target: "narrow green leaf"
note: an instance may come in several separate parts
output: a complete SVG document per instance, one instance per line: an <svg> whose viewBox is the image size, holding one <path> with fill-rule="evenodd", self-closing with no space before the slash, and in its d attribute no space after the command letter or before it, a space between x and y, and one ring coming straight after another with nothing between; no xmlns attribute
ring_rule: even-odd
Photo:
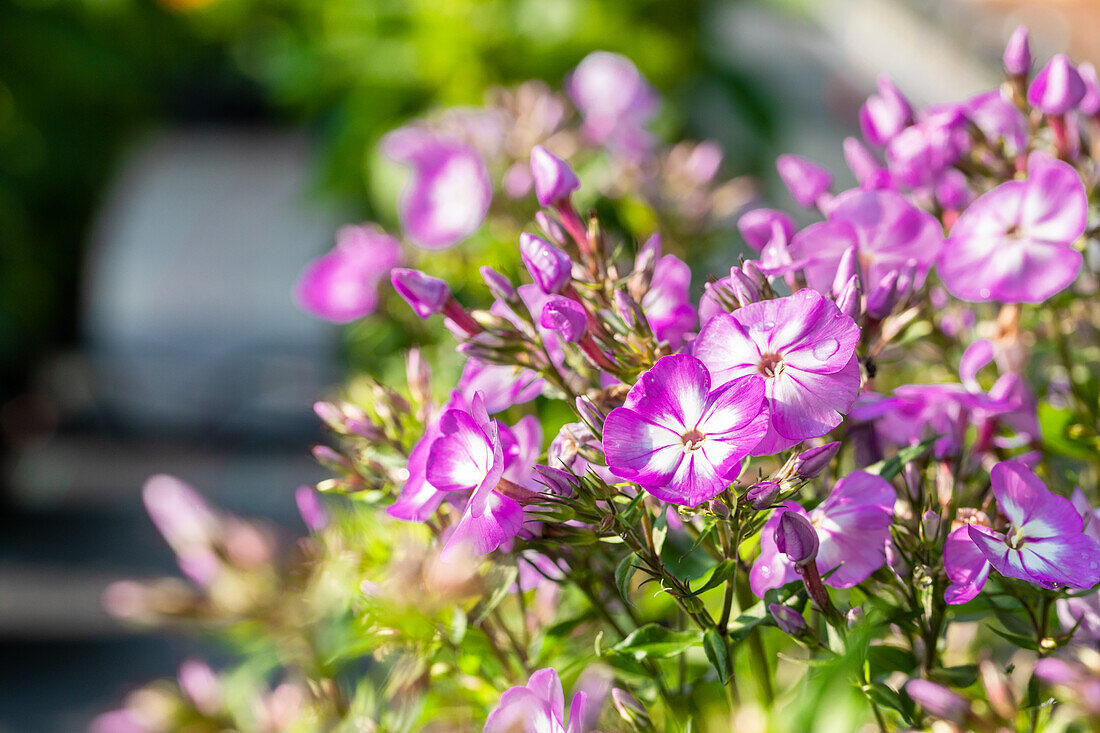
<svg viewBox="0 0 1100 733"><path fill-rule="evenodd" d="M619 643L612 647L612 651L629 655L639 659L648 658L666 658L675 656L699 644L702 639L701 631L694 630L675 631L656 624L648 624L635 630Z"/></svg>
<svg viewBox="0 0 1100 733"><path fill-rule="evenodd" d="M634 563L637 558L634 553L629 553L618 565L615 572L615 580L616 586L620 595L624 601L633 606L630 600L629 593L629 585L637 567Z"/></svg>
<svg viewBox="0 0 1100 733"><path fill-rule="evenodd" d="M718 673L720 681L725 685L729 677L729 671L728 658L726 646L724 641L720 634L714 629L709 629L704 635L703 642L704 650L708 659Z"/></svg>
<svg viewBox="0 0 1100 733"><path fill-rule="evenodd" d="M732 559L727 558L716 565L710 573L708 578L704 584L693 592L697 595L716 587L728 580L732 578L736 570L736 562Z"/></svg>

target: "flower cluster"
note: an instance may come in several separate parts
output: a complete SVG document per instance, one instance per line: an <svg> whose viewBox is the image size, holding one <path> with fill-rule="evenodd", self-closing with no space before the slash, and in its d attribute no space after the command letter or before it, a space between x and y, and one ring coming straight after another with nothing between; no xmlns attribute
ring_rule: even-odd
<svg viewBox="0 0 1100 733"><path fill-rule="evenodd" d="M416 539L384 552L361 529L332 516L307 489L299 499L312 539L324 548L305 577L329 580L332 565L351 562L354 599L342 598L329 618L351 620L350 652L330 658L314 653L287 666L308 679L313 715L400 730L727 730L759 712L761 730L815 729L810 723L827 703L830 719L851 730L873 720L880 730L1005 730L1056 719L1068 730L1095 712L1084 691L1094 689L1099 667L1091 650L1100 633L1100 512L1096 500L1096 456L1100 448L1099 308L1087 229L1097 163L1086 141L1099 131L1100 88L1093 71L1057 55L1033 78L1025 30L1009 42L1004 87L955 104L916 110L887 78L859 111L863 139L845 141L845 153L859 186L835 192L831 172L795 156L781 156L776 168L797 203L820 218L804 227L781 210L756 209L737 222L747 249L729 256L730 271L694 283L685 261L663 251L661 233L612 226L579 203L587 196L585 171L553 143L565 110L542 87L523 87L499 107L507 116L464 113L394 134L385 144L417 170L401 205L406 235L434 248L468 233L483 213L496 168L448 142L430 141L442 129L486 127L481 134L515 158L501 175L508 195L533 196L540 208L510 243L523 281L484 266L487 308L438 276L415 268L391 268L394 290L422 320L439 318L456 343L457 375L437 390L425 355L410 352L405 385L392 388L364 378L315 408L333 435L315 454L333 472L317 489L349 500L334 516L367 517ZM645 125L653 114L655 95L619 56L595 55L579 65L567 84L582 122L575 134L614 153L625 168L654 149ZM180 558L181 568L200 590L238 562L227 562L226 520L158 478L149 488L151 514ZM340 234L343 265L317 264L315 303L365 303L378 274L355 252L372 240L381 263L393 242L380 229L359 227ZM369 655L391 680L371 686L335 661ZM801 663L827 671L793 686ZM1044 689L1065 701L1043 712ZM369 705L381 693L394 701L388 711ZM567 713L562 678L577 692Z"/></svg>

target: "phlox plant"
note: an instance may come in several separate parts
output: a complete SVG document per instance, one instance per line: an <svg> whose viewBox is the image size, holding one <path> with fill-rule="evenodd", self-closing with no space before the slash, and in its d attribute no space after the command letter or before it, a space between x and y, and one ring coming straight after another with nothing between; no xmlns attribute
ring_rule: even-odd
<svg viewBox="0 0 1100 733"><path fill-rule="evenodd" d="M522 180L541 208L514 244L523 278L481 269L491 306L470 308L436 271L398 266L386 254L394 238L373 227L347 234L348 258L372 262L347 278L371 292L385 277L418 317L446 329L464 365L459 379L436 385L425 354L413 349L401 387L368 382L316 407L333 440L314 451L333 476L297 495L310 534L282 556L257 526L216 512L176 480L158 476L145 488L146 503L190 582L113 587L109 606L132 619L202 621L237 645L246 662L221 674L190 661L175 681L134 693L124 708L100 719L97 730L240 729L258 730L713 731L901 730L1074 731L1095 728L1100 667L1100 512L1097 508L1100 388L1094 199L1100 86L1093 69L1056 55L1035 74L1024 28L1007 44L1004 86L962 102L916 110L888 78L860 110L862 138L843 142L857 187L835 192L832 173L811 161L784 155L776 164L795 201L819 218L804 228L778 209L749 210L737 223L751 254L692 289L686 264L663 249L662 231L636 231L577 207L588 179L550 139L530 147ZM473 184L456 185L438 166L468 167L460 163L425 163L415 181L444 193L404 197L407 236L431 247L437 232L467 230L471 221L452 209L484 200ZM651 101L618 85L577 103L606 105L608 117L585 115L585 135L612 135L626 152L638 141ZM301 288L340 301L346 289L309 270ZM422 160L422 131L392 139L409 161Z"/></svg>

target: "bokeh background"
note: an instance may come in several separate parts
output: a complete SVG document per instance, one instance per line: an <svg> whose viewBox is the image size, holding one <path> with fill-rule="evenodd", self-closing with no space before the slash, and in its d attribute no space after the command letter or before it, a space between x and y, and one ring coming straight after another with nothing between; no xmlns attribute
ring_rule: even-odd
<svg viewBox="0 0 1100 733"><path fill-rule="evenodd" d="M841 139L855 130L856 112L879 72L889 73L916 104L958 99L998 84L1001 43L1016 24L1029 24L1037 57L1065 47L1079 60L1100 61L1100 8L1090 0L1037 2L887 0L0 0L0 731L76 731L143 680L172 673L186 653L217 653L182 635L133 635L101 610L101 590L114 579L174 573L173 558L144 515L138 492L147 475L164 471L184 478L233 513L265 517L287 537L301 531L292 499L294 488L322 477L308 450L320 434L309 406L352 370L376 372L419 335L378 317L344 330L298 312L289 293L305 262L328 249L339 224L370 219L394 227L395 180L376 152L379 137L408 119L442 106L480 103L489 87L540 77L555 86L588 53L601 48L628 55L666 98L660 124L665 135L717 140L725 150L725 173L755 176L759 199L789 207L771 165L778 152L798 152L842 172ZM728 232L728 253L736 252L737 234Z"/></svg>

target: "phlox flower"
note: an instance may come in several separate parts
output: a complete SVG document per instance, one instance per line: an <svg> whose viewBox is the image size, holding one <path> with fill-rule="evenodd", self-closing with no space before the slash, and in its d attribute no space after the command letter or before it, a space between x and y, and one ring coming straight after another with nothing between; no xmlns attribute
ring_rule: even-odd
<svg viewBox="0 0 1100 733"><path fill-rule="evenodd" d="M553 668L544 668L533 673L525 686L512 687L503 693L499 705L489 715L484 728L484 733L582 733L587 699L586 692L577 692L572 700L567 723L564 704L564 693L558 673Z"/></svg>
<svg viewBox="0 0 1100 733"><path fill-rule="evenodd" d="M934 217L918 208L898 193L887 190L866 190L854 189L839 194L830 205L826 221L810 225L794 236L789 247L792 258L806 261L804 271L808 285L824 294L829 292L845 250L855 246L862 276L864 292L871 292L888 273L902 270L911 265L916 267L915 286L920 286L943 246L942 228Z"/></svg>
<svg viewBox="0 0 1100 733"><path fill-rule="evenodd" d="M765 385L770 417L768 434L752 451L752 455L769 455L785 449L803 440L824 435L838 425L856 398L860 384L860 374L855 349L860 337L859 327L830 301L814 290L803 289L790 296L746 305L733 313L715 315L705 326L694 343L694 355L708 367L718 385L748 375L761 375Z"/></svg>
<svg viewBox="0 0 1100 733"><path fill-rule="evenodd" d="M998 509L1008 519L1008 526L1000 530L973 524L957 529L949 535L944 554L945 571L953 582L945 592L945 599L952 604L967 602L981 591L991 568L1006 576L1024 580L1048 589L1064 586L1072 588L1090 588L1100 582L1100 544L1083 532L1083 519L1068 499L1050 492L1038 477L1019 461L1009 460L995 464L990 475Z"/></svg>
<svg viewBox="0 0 1100 733"><path fill-rule="evenodd" d="M937 269L944 286L952 295L967 301L986 301L1040 303L1069 286L1081 268L1082 256L1071 244L1084 232L1087 220L1088 202L1083 182L1072 167L1041 152L1033 152L1028 159L1028 178L1003 183L980 197L965 209L954 226L939 258Z"/></svg>
<svg viewBox="0 0 1100 733"><path fill-rule="evenodd" d="M490 364L468 356L457 386L467 401L472 400L474 394L480 392L485 402L486 410L491 414L495 414L515 405L529 402L541 394L545 381L531 370L509 365Z"/></svg>
<svg viewBox="0 0 1100 733"><path fill-rule="evenodd" d="M761 532L761 552L750 572L750 587L761 598L767 590L780 587L799 578L795 565L777 548L775 534L784 512L794 512L808 519L816 531L819 544L815 562L825 584L837 588L848 588L862 582L883 564L896 495L889 482L877 475L857 470L838 482L823 504L808 512L795 502L785 502L768 520Z"/></svg>
<svg viewBox="0 0 1100 733"><path fill-rule="evenodd" d="M377 285L401 259L400 243L373 225L344 226L337 232L335 249L307 264L295 287L294 296L299 307L318 317L338 323L346 323L368 315L376 309L378 301Z"/></svg>
<svg viewBox="0 0 1100 733"><path fill-rule="evenodd" d="M727 381L712 391L710 373L702 362L688 354L662 357L630 390L623 405L609 413L603 429L603 441L608 467L614 475L636 483L658 498L676 504L694 507L717 496L740 474L742 460L765 435L767 426L763 379L757 375L748 375Z"/></svg>
<svg viewBox="0 0 1100 733"><path fill-rule="evenodd" d="M410 165L414 171L400 198L398 212L404 231L414 243L426 249L445 249L474 233L482 224L491 202L492 187L485 164L474 149L454 138L415 127L405 127L389 133L382 141L382 149L392 159Z"/></svg>
<svg viewBox="0 0 1100 733"><path fill-rule="evenodd" d="M566 82L566 90L583 118L582 130L589 139L629 159L638 159L652 147L652 138L645 127L656 113L659 103L659 96L631 60L619 54L597 50L585 57L572 72Z"/></svg>

